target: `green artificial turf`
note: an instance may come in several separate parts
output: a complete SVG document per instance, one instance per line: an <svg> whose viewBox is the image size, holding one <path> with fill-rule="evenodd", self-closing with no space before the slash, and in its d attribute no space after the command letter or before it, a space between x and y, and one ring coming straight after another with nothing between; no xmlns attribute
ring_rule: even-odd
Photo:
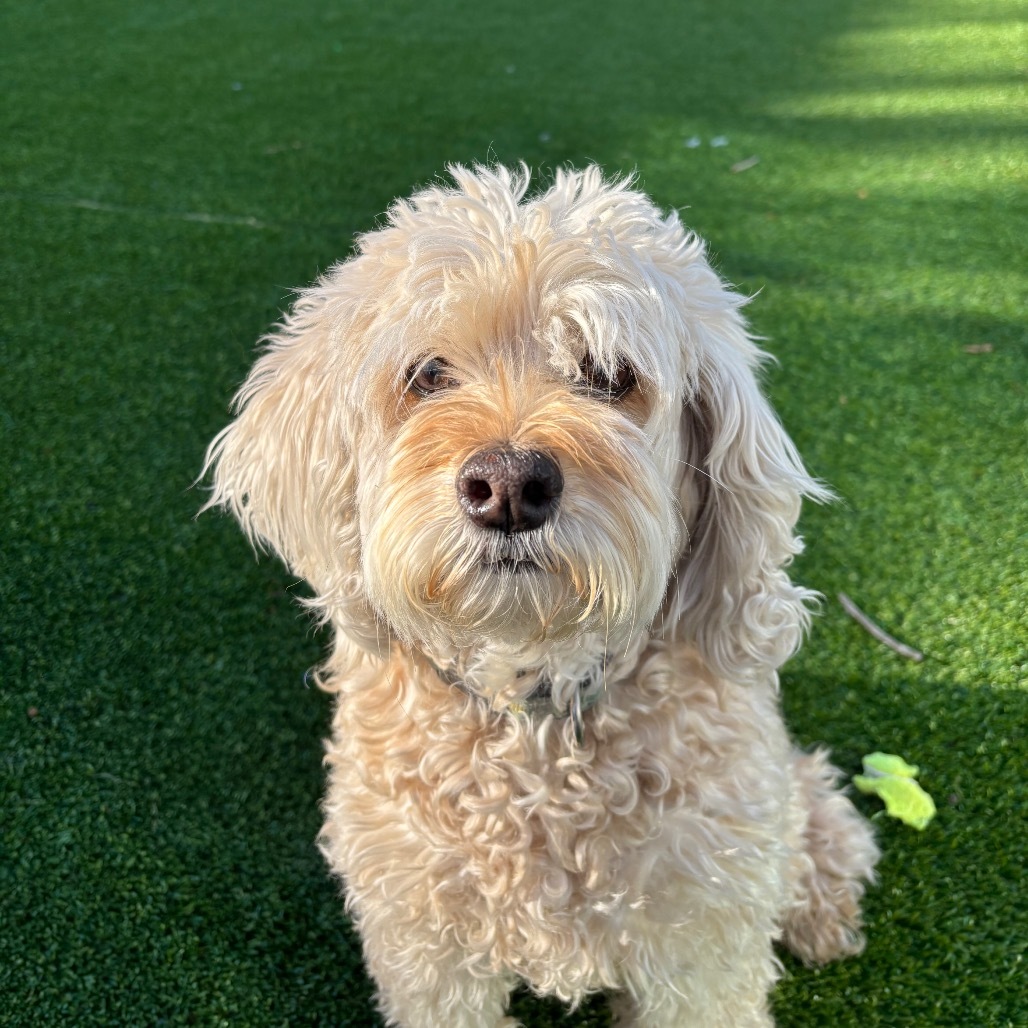
<svg viewBox="0 0 1028 1028"><path fill-rule="evenodd" d="M1026 583L1025 117L1025 7L1011 0L660 0L473 3L469 0L56 3L44 1L6 7L0 116L0 525L0 1023L7 1025L377 1025L369 989L334 886L315 848L328 701L302 680L324 646L294 602L298 585L272 560L257 562L235 526L218 514L192 520L203 494L189 487L262 332L298 287L341 256L392 200L455 161L523 159L542 172L595 159L612 171L638 169L644 187L708 238L724 274L757 297L749 315L781 362L768 387L812 469L834 486L842 502L806 512L800 578L829 597L806 649L784 672L785 709L799 741L828 743L847 774L874 748L917 762L940 813L923 834L883 818L873 797L856 800L877 822L884 854L879 885L866 900L869 944L863 957L814 972L787 959L774 1006L781 1026L1010 1026L1027 1024L1026 748ZM914 665L871 640L835 603L840 589L927 659ZM528 1026L607 1024L600 1001L564 1019L555 1006L521 994L515 1008Z"/></svg>

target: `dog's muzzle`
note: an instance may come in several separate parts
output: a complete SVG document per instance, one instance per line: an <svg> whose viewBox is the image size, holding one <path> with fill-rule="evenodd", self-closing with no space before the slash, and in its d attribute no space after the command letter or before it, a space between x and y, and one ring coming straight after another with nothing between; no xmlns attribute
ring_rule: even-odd
<svg viewBox="0 0 1028 1028"><path fill-rule="evenodd" d="M562 472L556 461L542 452L501 447L482 450L472 455L458 472L456 484L460 504L468 518L477 526L511 535L539 528L552 518L557 511L564 484Z"/></svg>

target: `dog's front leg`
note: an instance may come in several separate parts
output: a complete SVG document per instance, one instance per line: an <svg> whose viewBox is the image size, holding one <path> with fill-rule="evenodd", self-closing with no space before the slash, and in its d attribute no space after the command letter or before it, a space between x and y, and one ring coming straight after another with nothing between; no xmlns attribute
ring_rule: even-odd
<svg viewBox="0 0 1028 1028"><path fill-rule="evenodd" d="M388 1024L397 1028L517 1028L518 1022L504 1015L515 980L501 975L489 975L471 970L461 948L443 941L436 931L419 931L419 926L398 910L377 912L374 918L358 917L367 968L377 985L379 1006Z"/></svg>
<svg viewBox="0 0 1028 1028"><path fill-rule="evenodd" d="M616 1028L770 1028L773 1024L767 996L777 976L769 911L762 915L753 910L694 906L680 924L654 923L643 917L636 921L622 967L626 990L611 997Z"/></svg>
<svg viewBox="0 0 1028 1028"><path fill-rule="evenodd" d="M773 1022L767 1004L767 985L756 983L748 990L739 991L737 982L729 982L737 975L703 972L703 981L699 982L695 974L686 975L675 981L661 983L645 982L637 989L637 997L627 992L616 993L610 998L614 1028L772 1028Z"/></svg>

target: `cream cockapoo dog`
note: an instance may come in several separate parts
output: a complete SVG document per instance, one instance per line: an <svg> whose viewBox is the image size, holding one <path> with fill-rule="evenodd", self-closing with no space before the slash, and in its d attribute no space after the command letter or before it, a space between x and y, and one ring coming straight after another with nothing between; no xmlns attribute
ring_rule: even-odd
<svg viewBox="0 0 1028 1028"><path fill-rule="evenodd" d="M384 226L361 237L356 253L301 294L236 397L236 418L210 445L213 493L258 544L274 549L316 592L310 603L333 628L334 644L320 681L337 695L321 846L341 879L387 1021L406 1028L491 1028L515 1024L504 1012L516 982L574 1004L592 990L611 990L622 1023L674 1027L768 1025L776 938L809 962L859 951L859 900L878 856L869 828L839 791L824 753L800 753L789 742L778 707L777 670L802 640L811 593L791 583L784 569L801 547L793 532L803 496L823 497L757 385L762 359L739 312L744 302L710 269L702 242L625 181L607 182L598 169L558 173L550 189L529 198L527 170L455 167L452 187L432 187L392 206Z"/></svg>

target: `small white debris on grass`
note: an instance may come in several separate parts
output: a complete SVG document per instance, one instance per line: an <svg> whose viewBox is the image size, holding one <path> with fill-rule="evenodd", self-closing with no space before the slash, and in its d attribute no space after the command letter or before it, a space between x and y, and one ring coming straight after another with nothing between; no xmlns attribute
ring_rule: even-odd
<svg viewBox="0 0 1028 1028"><path fill-rule="evenodd" d="M732 165L730 169L732 173L738 173L746 171L755 166L759 163L759 158L755 155L738 162Z"/></svg>

